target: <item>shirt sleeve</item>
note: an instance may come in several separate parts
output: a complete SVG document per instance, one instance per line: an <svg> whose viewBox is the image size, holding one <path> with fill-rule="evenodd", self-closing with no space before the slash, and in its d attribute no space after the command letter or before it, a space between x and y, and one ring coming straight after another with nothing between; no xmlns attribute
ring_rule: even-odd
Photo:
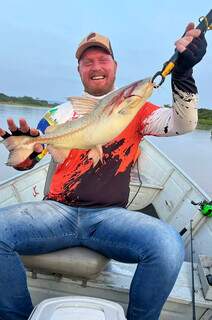
<svg viewBox="0 0 212 320"><path fill-rule="evenodd" d="M188 77L181 77L174 75L172 78L172 83L173 103L172 107L168 108L164 107L159 107L153 111L150 115L145 118L142 124L142 129L141 131L142 135L169 136L177 135L186 133L192 131L196 128L198 118L197 107L197 91L194 80L190 74Z"/></svg>

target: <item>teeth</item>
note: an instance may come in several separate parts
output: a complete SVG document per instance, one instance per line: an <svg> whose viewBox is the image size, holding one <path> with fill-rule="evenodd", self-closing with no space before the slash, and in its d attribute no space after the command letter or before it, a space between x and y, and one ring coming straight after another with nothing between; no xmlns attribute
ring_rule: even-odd
<svg viewBox="0 0 212 320"><path fill-rule="evenodd" d="M97 80L104 79L106 77L104 76L95 76L91 77L92 79L93 80Z"/></svg>

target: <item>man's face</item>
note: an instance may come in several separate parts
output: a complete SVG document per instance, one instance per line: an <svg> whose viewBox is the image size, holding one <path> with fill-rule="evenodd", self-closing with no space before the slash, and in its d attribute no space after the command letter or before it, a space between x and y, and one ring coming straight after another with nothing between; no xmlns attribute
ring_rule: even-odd
<svg viewBox="0 0 212 320"><path fill-rule="evenodd" d="M106 94L114 89L114 85L116 73L117 65L115 61L113 60L112 56L103 49L99 47L93 47L86 50L85 51L80 59L78 69L85 91L90 94L96 96L100 96Z"/></svg>

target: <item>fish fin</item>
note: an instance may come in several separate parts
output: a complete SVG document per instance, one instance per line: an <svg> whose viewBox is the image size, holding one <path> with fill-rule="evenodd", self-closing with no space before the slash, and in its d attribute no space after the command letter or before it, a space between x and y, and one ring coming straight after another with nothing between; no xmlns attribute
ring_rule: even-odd
<svg viewBox="0 0 212 320"><path fill-rule="evenodd" d="M57 136L76 132L77 131L82 129L88 125L89 125L92 120L92 116L88 115L98 106L102 99L89 98L71 97L69 99L73 105L74 112L76 108L76 110L78 115L81 116L85 116L80 119L67 120L66 122L59 124L47 127L46 131L45 132L45 138L53 138Z"/></svg>
<svg viewBox="0 0 212 320"><path fill-rule="evenodd" d="M71 103L74 108L75 109L84 107L85 108L89 108L93 109L98 104L99 100L99 99L87 97L69 97L68 100L72 102Z"/></svg>
<svg viewBox="0 0 212 320"><path fill-rule="evenodd" d="M93 160L93 166L95 167L99 161L100 160L103 164L103 153L102 146L100 145L98 145L96 146L90 150L88 154L88 158Z"/></svg>
<svg viewBox="0 0 212 320"><path fill-rule="evenodd" d="M70 150L64 149L59 149L54 147L50 145L48 145L47 148L48 151L51 155L56 163L60 163L64 162L64 160L68 157Z"/></svg>
<svg viewBox="0 0 212 320"><path fill-rule="evenodd" d="M90 113L90 112L94 110L99 102L99 99L92 98L88 97L70 97L69 100L70 100L74 110L77 114L80 117Z"/></svg>
<svg viewBox="0 0 212 320"><path fill-rule="evenodd" d="M30 144L30 147L27 146L27 148L22 147L14 149L10 151L6 165L11 166L15 166L21 163L27 159L33 151L33 144Z"/></svg>

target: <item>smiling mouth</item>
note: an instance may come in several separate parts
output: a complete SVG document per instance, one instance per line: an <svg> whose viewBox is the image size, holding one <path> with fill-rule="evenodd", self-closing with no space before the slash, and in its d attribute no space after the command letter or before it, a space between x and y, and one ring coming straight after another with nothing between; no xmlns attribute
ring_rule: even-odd
<svg viewBox="0 0 212 320"><path fill-rule="evenodd" d="M101 80L105 79L105 76L92 76L91 79L94 80Z"/></svg>

